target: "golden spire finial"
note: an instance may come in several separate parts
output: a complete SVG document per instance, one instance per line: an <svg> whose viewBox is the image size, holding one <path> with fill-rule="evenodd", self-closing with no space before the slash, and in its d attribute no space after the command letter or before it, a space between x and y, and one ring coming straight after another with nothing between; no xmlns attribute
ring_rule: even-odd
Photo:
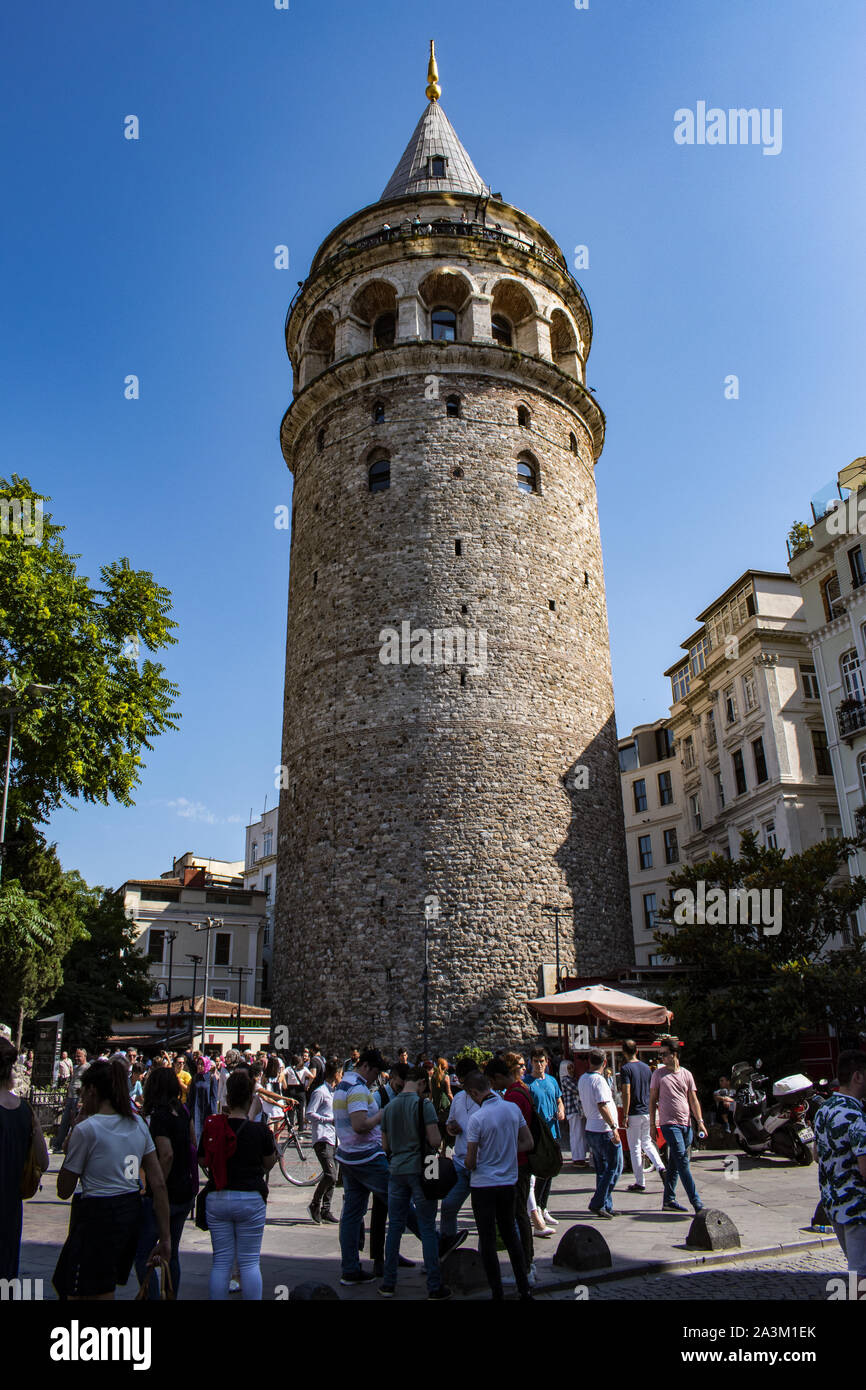
<svg viewBox="0 0 866 1390"><path fill-rule="evenodd" d="M441 95L441 87L438 81L438 70L435 57L434 42L431 38L430 45L430 55L427 74L428 84L426 88L426 95L430 101L437 101Z"/></svg>

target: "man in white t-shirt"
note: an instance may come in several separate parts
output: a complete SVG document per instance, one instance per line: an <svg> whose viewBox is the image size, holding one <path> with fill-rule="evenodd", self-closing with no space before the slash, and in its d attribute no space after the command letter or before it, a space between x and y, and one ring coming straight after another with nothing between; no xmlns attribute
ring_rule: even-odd
<svg viewBox="0 0 866 1390"><path fill-rule="evenodd" d="M531 1133L519 1108L492 1091L489 1079L478 1071L466 1077L464 1087L478 1107L468 1118L465 1166L470 1174L470 1195L479 1241L479 1251L494 1301L501 1301L504 1297L500 1267L496 1247L497 1230L509 1256L521 1301L532 1298L523 1251L515 1220L515 1200L518 1172L517 1153L531 1151L534 1145Z"/></svg>
<svg viewBox="0 0 866 1390"><path fill-rule="evenodd" d="M461 1245L467 1237L467 1232L457 1232L457 1216L470 1191L470 1175L465 1165L468 1123L471 1116L479 1110L477 1104L465 1089L465 1078L477 1069L476 1062L463 1058L457 1063L456 1072L458 1081L463 1088L455 1093L448 1115L446 1129L455 1141L451 1155L457 1175L457 1181L448 1194L442 1201L440 1209L440 1261Z"/></svg>
<svg viewBox="0 0 866 1390"><path fill-rule="evenodd" d="M587 1143L593 1156L597 1187L587 1209L601 1219L613 1219L612 1193L623 1168L622 1145L618 1130L618 1118L616 1104L609 1084L602 1074L605 1063L605 1053L598 1049L592 1049L589 1054L589 1071L581 1076L578 1085L578 1094L585 1117Z"/></svg>

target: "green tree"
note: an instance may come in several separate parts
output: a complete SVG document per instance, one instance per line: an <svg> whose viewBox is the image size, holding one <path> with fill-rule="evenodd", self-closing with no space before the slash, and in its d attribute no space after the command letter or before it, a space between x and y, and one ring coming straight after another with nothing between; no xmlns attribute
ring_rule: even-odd
<svg viewBox="0 0 866 1390"><path fill-rule="evenodd" d="M16 1045L20 1049L25 1016L34 1013L50 992L53 978L59 963L56 944L58 935L55 925L41 910L38 902L27 895L17 880L6 881L0 893L0 974L4 1007L11 1006L17 1024Z"/></svg>
<svg viewBox="0 0 866 1390"><path fill-rule="evenodd" d="M813 543L809 525L804 522L794 522L789 530L787 538L792 557L799 555L811 547Z"/></svg>
<svg viewBox="0 0 866 1390"><path fill-rule="evenodd" d="M720 856L674 871L667 883L675 896L658 915L665 924L654 935L663 954L685 968L668 996L677 1032L689 1042L689 1057L707 1081L729 1070L734 1062L758 1058L774 1076L800 1069L800 1037L828 1018L854 1027L858 1013L856 984L863 981L863 955L860 946L827 952L828 942L846 929L850 917L866 899L866 881L846 874L847 861L861 844L855 839L829 838L794 856L760 846L751 831L742 837L740 858L733 860ZM778 932L749 921L732 923L726 910L720 920L681 920L687 899L675 895L686 889L699 900L701 883L708 897L714 888L779 891L781 914ZM863 994L859 994L859 1018L863 1020Z"/></svg>
<svg viewBox="0 0 866 1390"><path fill-rule="evenodd" d="M10 797L11 826L19 817L37 823L70 799L107 803L111 798L130 806L142 769L141 749L152 749L151 738L178 723L173 703L178 689L164 676L164 667L146 656L174 642L170 595L147 571L134 571L124 558L101 567L99 586L76 572L76 556L65 551L61 527L36 506L51 500L37 495L28 480L13 474L10 481L0 477L0 503L5 523L0 534L0 682L23 690L32 682L57 688L41 698L26 694L17 697ZM20 523L21 508L30 519L29 535Z"/></svg>

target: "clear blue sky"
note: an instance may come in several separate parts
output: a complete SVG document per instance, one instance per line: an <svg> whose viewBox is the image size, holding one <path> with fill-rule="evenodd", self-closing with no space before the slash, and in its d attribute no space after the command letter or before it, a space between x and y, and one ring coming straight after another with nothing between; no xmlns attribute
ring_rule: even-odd
<svg viewBox="0 0 866 1390"><path fill-rule="evenodd" d="M123 554L173 591L181 641L166 662L181 690L182 730L157 741L133 809L82 807L56 815L50 827L64 862L97 883L162 872L183 851L240 858L248 809L274 803L273 768L279 757L289 535L273 528L273 509L292 495L277 436L291 386L281 333L287 304L321 239L341 218L378 197L423 110L427 40L436 37L445 108L484 179L547 226L567 252L586 243L591 265L580 273L597 325L588 375L609 420L598 478L619 730L666 712L670 690L662 675L702 608L748 567L785 568L785 531L826 481L865 449L863 369L866 361L864 168L866 9L859 0L728 0L723 6L686 0L594 0L581 12L568 0L424 3L293 0L287 13L268 0L115 0L110 5L7 0L3 15L4 81L4 462L47 494L85 573ZM697 104L783 109L783 150L674 144L674 111ZM140 376L141 400L124 401L123 378ZM273 247L290 246L290 271L274 269ZM125 115L140 117L140 141L123 139ZM740 377L740 400L724 399L726 374Z"/></svg>

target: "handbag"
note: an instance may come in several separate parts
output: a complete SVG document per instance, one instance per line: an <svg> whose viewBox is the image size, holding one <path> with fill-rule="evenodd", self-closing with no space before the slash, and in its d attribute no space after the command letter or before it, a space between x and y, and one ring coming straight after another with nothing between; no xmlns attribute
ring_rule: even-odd
<svg viewBox="0 0 866 1390"><path fill-rule="evenodd" d="M535 1094L530 1092L533 1113L530 1124L530 1129L534 1142L534 1149L528 1153L528 1165L532 1175L541 1180L557 1177L562 1168L562 1150L556 1141L546 1120L540 1115Z"/></svg>
<svg viewBox="0 0 866 1390"><path fill-rule="evenodd" d="M216 1190L215 1186L209 1177L207 1181L200 1189L196 1197L195 1206L195 1214L194 1223L197 1228L204 1231L209 1230L206 1212L206 1203L208 1194Z"/></svg>
<svg viewBox="0 0 866 1390"><path fill-rule="evenodd" d="M436 1152L428 1153L428 1146L424 1116L424 1098L419 1096L418 1119L422 1172L420 1180L424 1197L430 1200L440 1200L447 1196L456 1183L457 1175L455 1165L451 1159Z"/></svg>
<svg viewBox="0 0 866 1390"><path fill-rule="evenodd" d="M35 1155L35 1113L25 1100L21 1102L30 1110L31 1122L31 1130L30 1143L20 1180L20 1197L25 1200L31 1198L38 1192L43 1174L45 1170L37 1163Z"/></svg>
<svg viewBox="0 0 866 1390"><path fill-rule="evenodd" d="M139 1289L135 1297L135 1301L146 1300L150 1297L149 1289L150 1277L153 1268L157 1269L160 1291L158 1296L160 1300L174 1300L175 1296L172 1283L168 1261L161 1258L156 1266L147 1268Z"/></svg>

